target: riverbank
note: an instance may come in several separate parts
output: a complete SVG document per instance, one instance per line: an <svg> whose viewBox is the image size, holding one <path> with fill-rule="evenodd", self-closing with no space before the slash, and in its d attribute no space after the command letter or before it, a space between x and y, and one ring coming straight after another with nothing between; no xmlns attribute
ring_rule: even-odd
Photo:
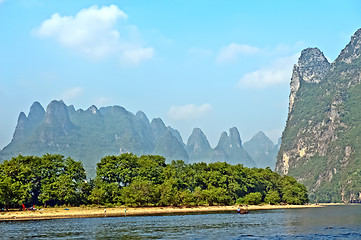
<svg viewBox="0 0 361 240"><path fill-rule="evenodd" d="M238 205L233 206L212 206L186 207L144 207L134 208L116 207L112 208L96 207L80 207L58 208L46 208L39 210L16 211L0 212L0 221L38 220L68 218L81 218L104 217L138 216L158 215L179 214L191 214L213 212L236 212ZM257 210L278 209L303 208L322 207L319 205L310 204L308 205L267 205L247 206L248 211Z"/></svg>

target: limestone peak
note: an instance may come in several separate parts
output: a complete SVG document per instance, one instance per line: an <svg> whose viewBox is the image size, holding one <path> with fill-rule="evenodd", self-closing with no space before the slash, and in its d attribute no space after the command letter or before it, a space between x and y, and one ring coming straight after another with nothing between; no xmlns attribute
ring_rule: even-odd
<svg viewBox="0 0 361 240"><path fill-rule="evenodd" d="M330 64L327 59L321 51L317 48L307 48L303 50L302 50L300 58L299 56L298 65L298 69L301 79L306 82L316 83L320 82L325 75L329 72L330 68Z"/></svg>
<svg viewBox="0 0 361 240"><path fill-rule="evenodd" d="M354 60L360 57L361 55L361 28L355 32L355 33L351 38L351 39L348 45L343 49L338 57L335 61L336 62L343 62L349 64Z"/></svg>

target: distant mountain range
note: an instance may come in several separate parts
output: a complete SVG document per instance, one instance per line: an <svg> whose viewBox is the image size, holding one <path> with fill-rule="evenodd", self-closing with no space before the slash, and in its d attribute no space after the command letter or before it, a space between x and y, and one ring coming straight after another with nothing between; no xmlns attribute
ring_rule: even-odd
<svg viewBox="0 0 361 240"><path fill-rule="evenodd" d="M202 130L198 128L194 129L186 144L182 140L181 134L177 130L165 125L161 118L155 118L150 122L145 114L140 111L134 114L119 106L113 106L98 108L94 105L85 110L75 110L73 105L68 106L62 101L53 100L47 107L46 112L39 102L34 102L27 117L22 111L19 116L17 125L12 140L5 148L0 151L0 161L19 155L42 155L46 153L56 153L71 157L83 163L89 177L95 176L96 164L101 158L107 155L118 155L125 152L129 152L139 155L155 154L164 156L168 162L172 160L183 160L187 163L225 161L232 164L242 164L247 167L275 167L276 157L280 144L274 145L270 139L262 132L258 133L248 142L243 145L238 130L234 127L230 129L229 133L223 132L216 147L212 149Z"/></svg>

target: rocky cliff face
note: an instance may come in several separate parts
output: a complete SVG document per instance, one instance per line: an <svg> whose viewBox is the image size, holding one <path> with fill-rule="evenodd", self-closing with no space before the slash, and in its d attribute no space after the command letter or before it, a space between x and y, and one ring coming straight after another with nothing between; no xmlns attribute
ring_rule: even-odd
<svg viewBox="0 0 361 240"><path fill-rule="evenodd" d="M321 51L317 48L307 48L302 51L297 65L294 65L290 86L290 91L289 110L291 113L296 94L300 86L301 81L308 83L319 83L325 76L329 72L330 68L330 64Z"/></svg>
<svg viewBox="0 0 361 240"><path fill-rule="evenodd" d="M294 66L292 75L289 111L287 122L282 137L282 142L276 166L276 171L294 176L308 187L311 200L325 202L354 202L361 201L361 186L360 161L361 151L357 149L361 147L358 134L361 129L361 124L359 111L361 111L361 85L361 62L360 58L361 33L359 29L352 38L349 44L343 49L338 57L333 63L329 64L321 51L316 48L309 48L302 51L298 64Z"/></svg>
<svg viewBox="0 0 361 240"><path fill-rule="evenodd" d="M340 62L348 64L350 64L355 60L359 58L360 58L361 54L361 47L360 49L361 43L361 29L360 29L355 32L355 33L351 38L351 40L347 46L343 49L338 57L335 62Z"/></svg>

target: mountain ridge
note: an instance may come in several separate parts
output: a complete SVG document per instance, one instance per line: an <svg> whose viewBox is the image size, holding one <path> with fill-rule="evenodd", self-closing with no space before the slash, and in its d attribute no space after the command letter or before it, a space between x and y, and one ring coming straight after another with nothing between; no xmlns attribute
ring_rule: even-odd
<svg viewBox="0 0 361 240"><path fill-rule="evenodd" d="M222 133L217 146L213 150L201 129L195 128L194 132L203 135L203 140L198 142L200 138L193 135L189 137L187 144L185 144L178 130L165 125L161 118L155 118L150 121L144 112L139 111L135 114L128 111L123 107L117 105L98 108L94 105L85 110L81 109L75 109L73 105L68 106L62 101L53 100L48 105L45 111L39 102L34 102L27 117L23 111L19 115L18 122L11 142L0 151L0 160L8 159L19 154L26 155L41 155L48 153L61 154L82 161L86 170L90 176L95 175L96 162L106 155L118 155L122 153L129 152L139 155L155 154L164 156L168 161L181 159L187 162L207 162L224 161L234 164L243 164L248 167L253 167L257 165L244 149L237 128L231 128L228 136L227 132ZM197 154L195 145L202 145L207 144L205 153Z"/></svg>

